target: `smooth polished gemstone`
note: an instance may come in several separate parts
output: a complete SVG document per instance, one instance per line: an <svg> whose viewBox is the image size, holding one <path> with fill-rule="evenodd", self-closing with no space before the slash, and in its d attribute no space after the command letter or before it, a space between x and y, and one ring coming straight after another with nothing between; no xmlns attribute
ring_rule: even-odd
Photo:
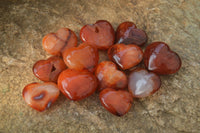
<svg viewBox="0 0 200 133"><path fill-rule="evenodd" d="M136 29L137 28L135 24L132 22L127 21L122 23L117 27L116 34L116 39L115 37L117 43L120 39L120 38L124 38L125 34L127 36L131 31L132 29Z"/></svg>
<svg viewBox="0 0 200 133"><path fill-rule="evenodd" d="M77 38L75 33L71 30L67 28L63 28L59 29L56 33L50 33L46 35L43 39L42 43L44 50L48 52L49 54L61 56L63 51L64 51L69 48L77 46Z"/></svg>
<svg viewBox="0 0 200 133"><path fill-rule="evenodd" d="M68 99L76 101L79 100L83 99L91 95L95 92L96 88L97 88L98 82L95 76L90 72L86 70L79 71L72 69L66 69L68 70L64 70L59 76L58 81L58 86L61 91Z"/></svg>
<svg viewBox="0 0 200 133"><path fill-rule="evenodd" d="M159 74L163 75L176 73L180 68L181 66L181 60L178 54L172 51L166 43L162 42L153 42L152 44L148 45L144 53L144 62L145 66L148 70L156 73Z"/></svg>
<svg viewBox="0 0 200 133"><path fill-rule="evenodd" d="M99 88L97 89L102 90L106 88L124 89L127 87L127 78L124 72L117 70L117 68L115 64L113 62L109 61L104 61L100 63L97 68L95 72L95 74L99 81Z"/></svg>
<svg viewBox="0 0 200 133"><path fill-rule="evenodd" d="M141 48L136 45L131 44L127 45L123 44L116 44L111 47L110 47L108 51L108 55L109 59L116 63L120 68L124 70L126 69L130 69L130 68L135 66L139 64L142 61L143 57L143 52Z"/></svg>
<svg viewBox="0 0 200 133"><path fill-rule="evenodd" d="M63 52L63 58L66 65L71 69L82 70L86 69L92 72L95 70L98 64L99 56L98 52L96 48L90 45L84 43L76 47L68 49L67 50Z"/></svg>
<svg viewBox="0 0 200 133"><path fill-rule="evenodd" d="M144 45L144 43L145 45L148 39L146 32L142 30L138 29L137 28L135 24L131 22L124 22L120 24L117 29L116 34L116 43L130 44L134 44L140 46Z"/></svg>
<svg viewBox="0 0 200 133"><path fill-rule="evenodd" d="M100 92L100 97L99 95L101 103L104 107L106 109L113 114L117 116L122 116L126 114L130 109L132 105L133 99L130 93L126 91L122 90L118 90L118 91L114 89L108 88L104 89L104 90Z"/></svg>
<svg viewBox="0 0 200 133"><path fill-rule="evenodd" d="M24 99L26 103L34 109L38 111L43 111L48 108L55 102L58 97L60 93L60 92L56 84L52 82L47 82L43 83L33 83L26 85L24 89L23 90L22 94Z"/></svg>
<svg viewBox="0 0 200 133"><path fill-rule="evenodd" d="M35 63L33 67L33 72L36 77L43 81L48 81L57 82L58 77L61 72L65 69L66 69L66 66L63 60L58 56L53 56L51 57L46 60L40 60Z"/></svg>
<svg viewBox="0 0 200 133"><path fill-rule="evenodd" d="M129 91L132 95L133 97L138 98L143 98L153 94L154 93L159 89L161 85L161 81L159 76L152 72L149 72L145 69L139 68L130 73L128 81L128 87Z"/></svg>
<svg viewBox="0 0 200 133"><path fill-rule="evenodd" d="M115 33L113 28L111 24L108 21L104 20L100 20L93 24L89 24L84 26L80 31L80 37L82 41L92 45L99 49L105 50L109 48L110 46L114 44L115 37Z"/></svg>

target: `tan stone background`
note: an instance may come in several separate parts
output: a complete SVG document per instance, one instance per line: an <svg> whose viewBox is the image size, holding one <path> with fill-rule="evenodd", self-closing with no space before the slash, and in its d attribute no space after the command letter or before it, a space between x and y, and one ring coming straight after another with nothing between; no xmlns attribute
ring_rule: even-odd
<svg viewBox="0 0 200 133"><path fill-rule="evenodd" d="M200 133L200 0L70 0L0 0L0 133L28 133L39 132L43 133L58 132L75 132L79 133L96 132L113 133L111 132L128 133L166 133L187 132ZM28 106L24 101L21 94L24 86L31 82L40 81L32 75L32 66L37 60L49 57L42 48L41 42L44 35L63 27L71 28L78 35L81 27L86 24L95 22L100 19L105 19L111 22L115 29L119 23L127 20L135 22L138 27L146 31L149 37L148 44L154 41L163 41L169 44L170 47L179 54L182 60L182 67L178 73L168 76L162 76L162 86L156 94L150 97L143 99L134 101L134 105L128 114L120 118L112 115L105 110L100 104L97 93L84 100L77 102L68 101L62 94L55 104L48 110L41 113L34 110ZM105 58L105 54L101 56Z"/></svg>

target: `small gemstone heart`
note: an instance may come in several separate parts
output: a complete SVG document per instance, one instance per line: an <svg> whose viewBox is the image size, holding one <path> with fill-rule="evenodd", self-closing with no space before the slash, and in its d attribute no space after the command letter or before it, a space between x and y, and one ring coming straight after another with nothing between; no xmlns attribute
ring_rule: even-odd
<svg viewBox="0 0 200 133"><path fill-rule="evenodd" d="M141 48L136 45L128 44L130 45L120 44L117 44L113 45L113 46L109 48L108 53L109 59L116 63L120 68L124 70L126 69L130 69L130 68L135 66L139 64L142 61L143 57L143 52Z"/></svg>
<svg viewBox="0 0 200 133"><path fill-rule="evenodd" d="M98 64L99 56L98 52L96 48L90 45L84 43L78 46L79 47L70 48L63 52L63 58L66 65L71 69L82 70L86 69L92 72L93 72Z"/></svg>
<svg viewBox="0 0 200 133"><path fill-rule="evenodd" d="M112 45L114 44L115 37L114 33L115 34L114 30L112 26L108 21L104 20L100 20L93 24L89 24L84 26L80 31L80 37L82 41L92 45L98 48L99 49L103 49L103 50L107 49Z"/></svg>
<svg viewBox="0 0 200 133"><path fill-rule="evenodd" d="M99 81L99 90L102 90L106 88L125 89L127 85L127 78L124 72L117 70L117 68L115 64L113 62L109 61L104 61L100 63L97 68L95 72L95 74Z"/></svg>
<svg viewBox="0 0 200 133"><path fill-rule="evenodd" d="M130 44L134 44L140 46L144 45L144 43L145 45L148 39L146 32L142 30L138 29L137 28L135 24L131 22L124 22L120 24L117 29L116 34L116 43Z"/></svg>
<svg viewBox="0 0 200 133"><path fill-rule="evenodd" d="M48 81L57 82L58 77L61 72L65 69L66 69L66 66L64 62L60 57L56 56L53 56L51 57L46 60L40 60L35 63L33 67L33 72L36 77L43 81Z"/></svg>
<svg viewBox="0 0 200 133"><path fill-rule="evenodd" d="M75 33L71 30L67 28L63 28L59 29L56 33L50 33L46 35L43 39L42 43L44 50L48 52L49 54L61 56L63 51L64 51L69 48L77 46L77 38Z"/></svg>
<svg viewBox="0 0 200 133"><path fill-rule="evenodd" d="M91 95L95 92L96 88L97 88L98 82L95 76L90 72L86 70L80 71L79 71L72 69L66 69L68 70L64 70L59 76L58 81L58 86L61 91L68 99L76 101L79 100L83 99Z"/></svg>
<svg viewBox="0 0 200 133"><path fill-rule="evenodd" d="M55 102L58 97L60 93L60 92L56 84L52 82L46 82L44 83L32 83L27 85L23 90L22 94L24 99L26 103L34 109L38 111L43 111L48 108Z"/></svg>
<svg viewBox="0 0 200 133"><path fill-rule="evenodd" d="M167 44L163 42L155 42L149 45L148 45L144 53L144 62L145 66L148 70L156 73L159 74L163 75L176 73L180 68L181 66L181 60L178 54L172 51L171 50Z"/></svg>
<svg viewBox="0 0 200 133"><path fill-rule="evenodd" d="M104 89L104 90L100 92L100 97L99 95L101 103L104 107L106 109L113 114L117 116L122 116L126 114L130 109L132 105L133 99L131 96L132 95L128 92L123 90L118 90L118 91L114 89L108 88Z"/></svg>
<svg viewBox="0 0 200 133"><path fill-rule="evenodd" d="M130 73L128 83L128 87L129 91L132 95L133 97L138 98L143 98L153 94L154 93L159 89L161 85L161 81L159 76L152 72L148 72L147 70L140 68L137 69Z"/></svg>

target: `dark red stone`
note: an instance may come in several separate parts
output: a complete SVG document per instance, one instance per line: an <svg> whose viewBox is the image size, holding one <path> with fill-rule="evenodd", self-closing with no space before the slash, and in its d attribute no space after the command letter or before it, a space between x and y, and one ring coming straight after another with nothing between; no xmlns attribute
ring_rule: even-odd
<svg viewBox="0 0 200 133"><path fill-rule="evenodd" d="M141 46L147 43L148 38L146 32L142 30L138 29L137 28L135 24L131 22L124 22L120 24L117 29L116 34L116 43L130 44L134 44L140 46Z"/></svg>
<svg viewBox="0 0 200 133"><path fill-rule="evenodd" d="M181 60L178 54L172 51L171 50L167 44L163 42L153 42L152 44L148 45L144 53L144 62L145 66L148 70L156 73L159 74L163 75L176 73L180 68L181 66Z"/></svg>

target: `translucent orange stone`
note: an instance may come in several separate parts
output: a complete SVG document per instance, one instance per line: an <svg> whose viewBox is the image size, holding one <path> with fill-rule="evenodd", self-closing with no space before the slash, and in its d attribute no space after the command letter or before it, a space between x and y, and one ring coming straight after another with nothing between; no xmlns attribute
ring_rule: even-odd
<svg viewBox="0 0 200 133"><path fill-rule="evenodd" d="M67 28L63 28L59 29L56 33L50 33L46 35L43 39L42 43L44 50L48 52L49 54L61 56L63 51L64 51L69 48L77 46L77 38L75 33L71 30Z"/></svg>
<svg viewBox="0 0 200 133"><path fill-rule="evenodd" d="M131 44L127 45L123 44L116 44L111 47L110 47L108 51L108 55L109 59L116 63L120 68L124 70L126 69L130 69L130 68L135 66L139 64L142 61L143 57L143 52L141 48L136 45Z"/></svg>
<svg viewBox="0 0 200 133"><path fill-rule="evenodd" d="M101 103L104 107L106 109L113 114L117 116L122 116L126 114L130 109L132 105L133 99L131 96L132 95L128 92L123 90L118 90L118 91L114 89L108 88L104 89L104 90L100 92L100 97L99 95Z"/></svg>
<svg viewBox="0 0 200 133"><path fill-rule="evenodd" d="M82 41L92 45L99 49L105 50L109 48L110 46L114 44L115 37L115 33L113 28L111 24L108 21L104 20L99 20L94 24L90 24L83 26L81 30L80 31L80 37Z"/></svg>
<svg viewBox="0 0 200 133"><path fill-rule="evenodd" d="M79 100L83 99L91 95L95 92L96 89L98 84L96 77L90 72L86 70L80 71L79 71L72 69L66 69L68 70L64 70L59 76L58 81L58 86L61 91L68 99L76 101Z"/></svg>

